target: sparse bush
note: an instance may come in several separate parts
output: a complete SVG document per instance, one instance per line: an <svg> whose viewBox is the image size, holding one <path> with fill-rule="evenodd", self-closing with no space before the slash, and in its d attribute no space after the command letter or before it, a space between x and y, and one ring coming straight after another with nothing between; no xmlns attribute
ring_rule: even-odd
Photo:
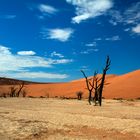
<svg viewBox="0 0 140 140"><path fill-rule="evenodd" d="M44 96L40 96L40 98L46 98Z"/></svg>
<svg viewBox="0 0 140 140"><path fill-rule="evenodd" d="M113 100L123 100L123 98L113 98Z"/></svg>
<svg viewBox="0 0 140 140"><path fill-rule="evenodd" d="M77 99L80 100L82 99L83 92L82 91L78 91L77 93L76 91Z"/></svg>
<svg viewBox="0 0 140 140"><path fill-rule="evenodd" d="M139 98L135 98L138 100L140 100L140 97L137 97Z"/></svg>
<svg viewBox="0 0 140 140"><path fill-rule="evenodd" d="M62 96L60 96L60 99L68 99L66 100L70 99L70 97Z"/></svg>
<svg viewBox="0 0 140 140"><path fill-rule="evenodd" d="M127 101L132 101L132 102L136 100L134 99L127 99Z"/></svg>
<svg viewBox="0 0 140 140"><path fill-rule="evenodd" d="M33 96L32 96L28 96L28 98L37 98Z"/></svg>

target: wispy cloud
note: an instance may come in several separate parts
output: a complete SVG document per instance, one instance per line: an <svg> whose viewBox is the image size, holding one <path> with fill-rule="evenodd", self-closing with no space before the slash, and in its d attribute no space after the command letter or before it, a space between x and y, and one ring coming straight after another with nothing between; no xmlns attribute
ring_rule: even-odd
<svg viewBox="0 0 140 140"><path fill-rule="evenodd" d="M127 28L123 30L126 32L130 31L130 28Z"/></svg>
<svg viewBox="0 0 140 140"><path fill-rule="evenodd" d="M105 38L106 41L116 41L121 40L119 36L117 35L118 36L114 36L109 38Z"/></svg>
<svg viewBox="0 0 140 140"><path fill-rule="evenodd" d="M20 51L16 53L19 55L35 55L37 53L33 51Z"/></svg>
<svg viewBox="0 0 140 140"><path fill-rule="evenodd" d="M61 28L51 29L46 29L44 28L41 33L42 35L42 39L50 39L57 40L63 42L65 42L69 40L72 35L74 31L74 30L70 28L66 28L60 29Z"/></svg>
<svg viewBox="0 0 140 140"><path fill-rule="evenodd" d="M61 54L54 51L54 52L51 53L51 57L52 57L56 56L60 58L64 58L65 57Z"/></svg>
<svg viewBox="0 0 140 140"><path fill-rule="evenodd" d="M70 59L58 59L46 58L35 55L30 55L32 56L27 55L23 55L13 54L10 50L10 48L0 45L0 59L1 57L0 66L0 72L5 71L9 72L10 71L24 71L28 70L28 68L38 67L42 67L47 68L52 67L54 65L62 64L66 64L71 62L74 60Z"/></svg>
<svg viewBox="0 0 140 140"><path fill-rule="evenodd" d="M65 1L75 6L76 12L75 11L76 16L72 18L72 22L75 23L79 23L86 20L90 18L94 18L98 16L102 15L109 9L113 6L112 0L67 0Z"/></svg>
<svg viewBox="0 0 140 140"><path fill-rule="evenodd" d="M91 42L93 43L89 43L84 46L91 47L96 47L97 45L97 43L95 42Z"/></svg>
<svg viewBox="0 0 140 140"><path fill-rule="evenodd" d="M38 8L42 13L47 14L53 14L57 12L58 10L52 6L44 4L40 4L39 6L38 4Z"/></svg>
<svg viewBox="0 0 140 140"><path fill-rule="evenodd" d="M110 10L109 14L111 17L112 18L108 21L113 25L118 25L116 24L121 23L125 22L123 15L119 12L121 11L114 10Z"/></svg>
<svg viewBox="0 0 140 140"><path fill-rule="evenodd" d="M114 35L116 36L109 37L95 38L94 41L97 41L95 42L100 41L117 41L121 40L120 36L118 35ZM97 43L94 45L96 48L97 44ZM93 43L94 43L94 42L93 41Z"/></svg>
<svg viewBox="0 0 140 140"><path fill-rule="evenodd" d="M97 41L101 41L103 39L101 38L96 38L93 40Z"/></svg>
<svg viewBox="0 0 140 140"><path fill-rule="evenodd" d="M133 32L139 34L140 36L140 24L139 24L134 27L132 29Z"/></svg>
<svg viewBox="0 0 140 140"><path fill-rule="evenodd" d="M41 3L42 4L32 4L29 6L27 7L32 11L37 11L35 10L39 11L36 15L37 18L41 20L45 19L46 17L50 17L51 15L55 15L59 10L54 7L53 6Z"/></svg>
<svg viewBox="0 0 140 140"><path fill-rule="evenodd" d="M111 19L110 21L109 19L109 23L110 23L114 26L118 25L117 24L117 22Z"/></svg>
<svg viewBox="0 0 140 140"><path fill-rule="evenodd" d="M34 79L38 78L45 79L64 79L69 77L69 75L65 74L52 73L40 72L32 72L28 71L26 72L20 72L14 73L16 72L12 73L14 72L6 73L1 73L0 76L12 78L17 78L22 79L25 78L23 79L27 78Z"/></svg>
<svg viewBox="0 0 140 140"><path fill-rule="evenodd" d="M79 71L84 70L85 71L89 71L89 67L87 66L82 66L77 70Z"/></svg>
<svg viewBox="0 0 140 140"><path fill-rule="evenodd" d="M100 50L96 48L92 48L94 49L88 49L84 51L81 51L80 54L89 54L93 52L98 52Z"/></svg>
<svg viewBox="0 0 140 140"><path fill-rule="evenodd" d="M16 15L0 15L0 18L3 19L15 19L16 17Z"/></svg>
<svg viewBox="0 0 140 140"><path fill-rule="evenodd" d="M140 22L140 2L138 2L134 4L129 7L123 11L120 11L122 12L116 10L112 10L109 12L111 17L112 18L108 21L113 25L122 24L125 26L129 25L129 27L130 25L132 29L131 30L129 29L128 31L132 31L133 33L137 33L138 35L138 28L136 28L136 25L138 26ZM135 30L136 29L136 32Z"/></svg>
<svg viewBox="0 0 140 140"><path fill-rule="evenodd" d="M124 19L126 23L131 24L138 24L140 21L140 2L138 2L134 4L130 7L124 12Z"/></svg>

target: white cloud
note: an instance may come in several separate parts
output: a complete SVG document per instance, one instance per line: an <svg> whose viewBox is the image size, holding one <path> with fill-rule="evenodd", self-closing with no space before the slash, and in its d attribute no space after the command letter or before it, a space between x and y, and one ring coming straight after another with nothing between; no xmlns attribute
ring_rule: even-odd
<svg viewBox="0 0 140 140"><path fill-rule="evenodd" d="M72 62L74 61L71 59L58 59L52 60L54 59L48 59L48 61L52 64L66 64Z"/></svg>
<svg viewBox="0 0 140 140"><path fill-rule="evenodd" d="M50 79L64 79L70 77L66 74L62 74L54 73L38 72L32 72L26 71L28 72L17 72L16 74L14 73L1 73L0 76L12 78L23 78L21 79L26 78L34 79L36 78L40 78L43 79L41 78L45 79L43 78Z"/></svg>
<svg viewBox="0 0 140 140"><path fill-rule="evenodd" d="M0 45L0 54L3 55L11 55L10 48Z"/></svg>
<svg viewBox="0 0 140 140"><path fill-rule="evenodd" d="M95 42L91 42L93 43L89 43L84 46L91 47L96 47L97 45L97 43Z"/></svg>
<svg viewBox="0 0 140 140"><path fill-rule="evenodd" d="M19 55L33 55L37 54L33 51L20 51L16 53Z"/></svg>
<svg viewBox="0 0 140 140"><path fill-rule="evenodd" d="M136 25L138 26L132 28L132 31L135 33L140 34L140 24Z"/></svg>
<svg viewBox="0 0 140 140"><path fill-rule="evenodd" d="M105 38L105 40L110 41L116 41L121 40L119 36L114 36L110 38Z"/></svg>
<svg viewBox="0 0 140 140"><path fill-rule="evenodd" d="M38 67L52 67L53 65L60 64L65 64L69 63L73 61L72 59L56 59L46 58L34 55L32 56L17 55L16 53L16 55L11 52L9 48L6 47L1 45L0 48L0 59L1 57L0 66L0 72L5 71L9 72L10 71L25 71L29 68Z"/></svg>
<svg viewBox="0 0 140 140"><path fill-rule="evenodd" d="M51 57L52 57L56 56L60 58L64 58L65 57L61 54L54 51L54 52L51 53Z"/></svg>
<svg viewBox="0 0 140 140"><path fill-rule="evenodd" d="M96 48L93 49L94 52L98 52L100 50Z"/></svg>
<svg viewBox="0 0 140 140"><path fill-rule="evenodd" d="M41 31L42 37L44 39L51 39L58 40L62 42L64 42L68 41L72 34L73 34L74 30L70 28L65 28L63 29L57 28L55 29L43 29L42 33Z"/></svg>
<svg viewBox="0 0 140 140"><path fill-rule="evenodd" d="M52 14L56 13L57 11L58 10L53 7L45 4L40 4L38 7L38 8L41 12L45 14L45 13Z"/></svg>
<svg viewBox="0 0 140 140"><path fill-rule="evenodd" d="M94 18L98 16L102 15L109 9L113 6L112 0L67 0L65 1L75 6L76 12L75 11L76 16L72 18L72 22L75 23L79 23L86 20L90 18Z"/></svg>

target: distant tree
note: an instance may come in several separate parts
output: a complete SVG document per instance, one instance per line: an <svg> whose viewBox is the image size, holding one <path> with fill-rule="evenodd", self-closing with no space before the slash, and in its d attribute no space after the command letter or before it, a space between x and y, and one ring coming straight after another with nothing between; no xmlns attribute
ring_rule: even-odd
<svg viewBox="0 0 140 140"><path fill-rule="evenodd" d="M76 91L77 99L80 100L82 99L83 92L82 91L78 91L77 93Z"/></svg>
<svg viewBox="0 0 140 140"><path fill-rule="evenodd" d="M15 86L11 86L13 87L10 87L10 94L9 92L10 97L16 97L16 92L17 88Z"/></svg>
<svg viewBox="0 0 140 140"><path fill-rule="evenodd" d="M21 92L24 87L25 83L23 82L22 81L19 85L19 88L17 92L17 97L19 97Z"/></svg>
<svg viewBox="0 0 140 140"><path fill-rule="evenodd" d="M25 97L27 93L26 93L25 89L23 91L24 86L25 88L25 83L24 82L20 82L22 83L19 83L19 87L18 89L17 85L14 85L10 87L10 94L9 92L10 97L19 97L21 93L23 97Z"/></svg>

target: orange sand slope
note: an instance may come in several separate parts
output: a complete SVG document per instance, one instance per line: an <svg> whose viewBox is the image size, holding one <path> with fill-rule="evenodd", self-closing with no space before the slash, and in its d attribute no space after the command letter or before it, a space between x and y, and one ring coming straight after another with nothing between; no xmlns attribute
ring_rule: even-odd
<svg viewBox="0 0 140 140"><path fill-rule="evenodd" d="M106 83L110 83L106 85L103 92L103 97L108 98L139 98L140 96L140 70L138 70L136 71L130 72L130 73L119 76L113 75L107 75L106 78ZM86 85L84 77L83 79L77 80L68 83L64 83L46 84L35 84L27 85L26 88L28 95L33 96L45 96L54 97L58 96L58 97L62 96L69 97L76 97L76 94L74 94L78 91L83 91L84 93L84 95L82 96L86 97L88 96L88 92L86 88Z"/></svg>

